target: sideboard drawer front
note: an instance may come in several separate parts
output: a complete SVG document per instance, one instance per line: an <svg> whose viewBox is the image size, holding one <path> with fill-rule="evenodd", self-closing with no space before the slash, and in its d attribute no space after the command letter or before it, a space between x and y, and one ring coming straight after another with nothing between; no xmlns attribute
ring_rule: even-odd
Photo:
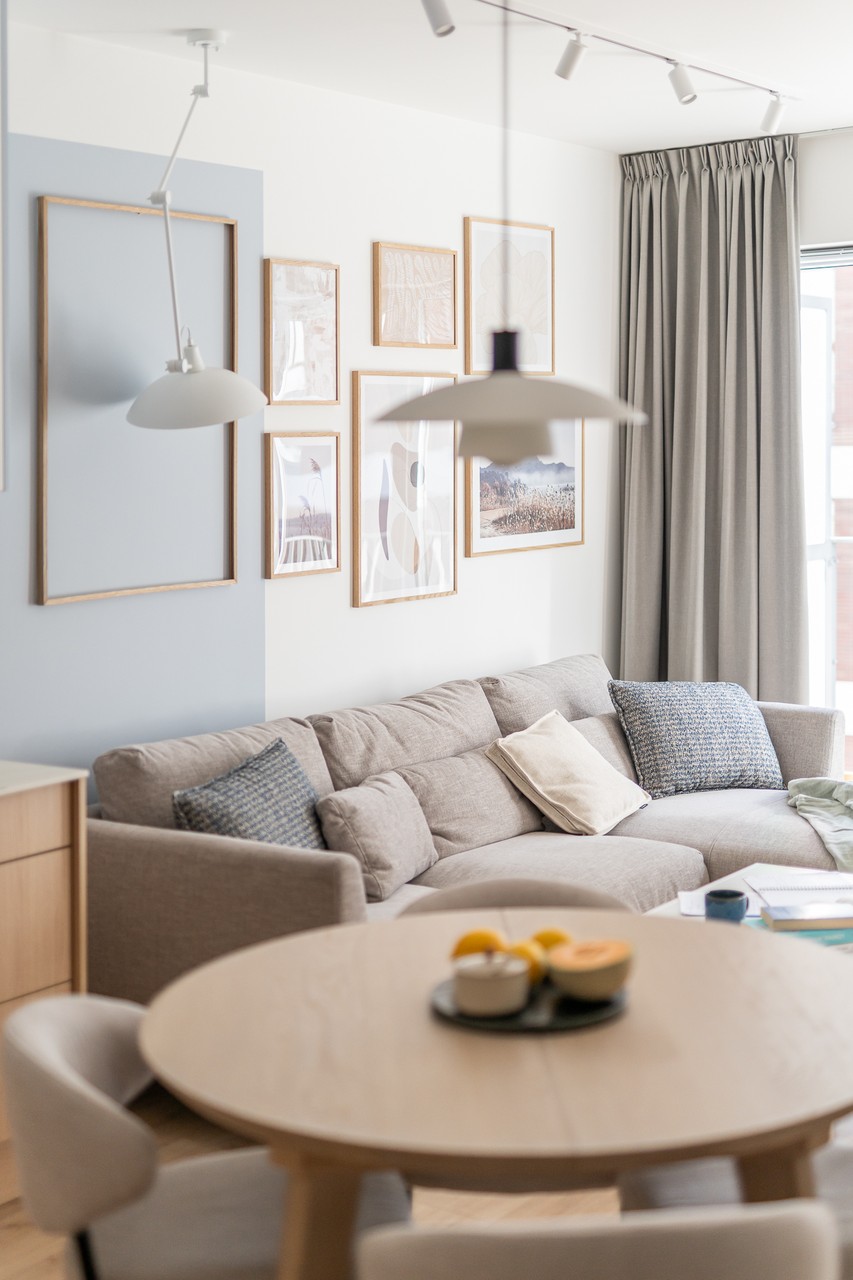
<svg viewBox="0 0 853 1280"><path fill-rule="evenodd" d="M72 840L72 786L67 784L41 787L0 796L0 862L60 848L70 844Z"/></svg>
<svg viewBox="0 0 853 1280"><path fill-rule="evenodd" d="M0 865L0 1003L69 981L72 975L71 942L72 860L70 847Z"/></svg>
<svg viewBox="0 0 853 1280"><path fill-rule="evenodd" d="M70 993L71 988L69 983L64 983L52 988L40 991L33 995L0 1004L0 1038L2 1036L7 1018L18 1009L38 999ZM2 1077L0 1073L0 1143L9 1137L8 1121L5 1105L5 1092Z"/></svg>

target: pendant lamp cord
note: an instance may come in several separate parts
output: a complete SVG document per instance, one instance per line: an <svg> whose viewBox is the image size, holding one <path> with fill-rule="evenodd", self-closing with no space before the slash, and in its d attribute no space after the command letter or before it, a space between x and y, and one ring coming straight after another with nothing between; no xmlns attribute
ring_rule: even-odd
<svg viewBox="0 0 853 1280"><path fill-rule="evenodd" d="M509 10L504 8L502 14L502 81L501 85L502 103L502 188L501 199L503 220L506 224L509 219L509 189L510 142L509 138L510 118L509 31ZM509 235L505 233L502 243L502 305L504 330L510 327L509 267L509 254L510 250Z"/></svg>

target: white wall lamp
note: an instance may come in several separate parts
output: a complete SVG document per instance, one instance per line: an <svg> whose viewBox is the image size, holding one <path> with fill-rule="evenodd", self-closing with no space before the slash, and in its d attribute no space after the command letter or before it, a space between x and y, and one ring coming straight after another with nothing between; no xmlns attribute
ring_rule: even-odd
<svg viewBox="0 0 853 1280"><path fill-rule="evenodd" d="M267 402L267 398L254 384L228 369L207 368L189 330L184 345L178 301L170 218L171 193L167 188L181 144L199 99L209 97L208 60L210 48L219 49L226 41L225 33L212 30L198 30L188 33L188 43L203 48L204 82L192 88L192 102L158 188L149 197L151 203L163 209L170 286L177 356L166 362L166 373L140 393L131 406L126 418L132 425L157 429L185 429L227 423L259 411Z"/></svg>
<svg viewBox="0 0 853 1280"><path fill-rule="evenodd" d="M501 464L512 464L532 456L550 456L559 450L554 430L557 423L597 419L645 423L648 417L625 401L580 386L556 380L526 377L517 367L517 332L507 329L493 333L493 371L484 378L454 384L394 407L377 420L382 422L423 421L461 421L462 425L458 452L462 457L482 457ZM502 23L502 185L503 222L509 221L509 13L504 7ZM510 244L505 240L502 279L502 310L506 323L509 319L509 273L507 259Z"/></svg>
<svg viewBox="0 0 853 1280"><path fill-rule="evenodd" d="M688 105L696 101L697 95L688 71L683 63L672 64L668 76L679 102L683 105Z"/></svg>

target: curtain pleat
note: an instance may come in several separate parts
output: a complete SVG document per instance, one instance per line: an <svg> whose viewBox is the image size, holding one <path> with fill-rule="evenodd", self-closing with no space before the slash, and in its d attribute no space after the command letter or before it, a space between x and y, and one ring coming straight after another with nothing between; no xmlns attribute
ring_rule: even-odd
<svg viewBox="0 0 853 1280"><path fill-rule="evenodd" d="M648 426L627 428L622 447L623 560L621 674L630 680L731 680L742 684L754 698L805 701L807 684L806 586L799 372L799 251L796 214L796 139L786 136L623 157L620 392L649 414Z"/></svg>

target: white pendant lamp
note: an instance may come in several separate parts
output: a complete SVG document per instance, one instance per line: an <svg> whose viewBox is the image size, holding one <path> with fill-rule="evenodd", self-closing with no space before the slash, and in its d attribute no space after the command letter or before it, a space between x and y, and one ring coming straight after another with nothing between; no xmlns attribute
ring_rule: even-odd
<svg viewBox="0 0 853 1280"><path fill-rule="evenodd" d="M224 33L210 30L190 31L188 42L203 49L204 65L204 83L193 88L191 105L159 186L150 197L151 203L162 208L163 212L177 357L166 362L167 373L142 391L132 404L126 420L135 426L157 429L187 429L231 422L259 411L267 402L266 396L251 382L228 369L206 367L199 350L188 331L184 345L179 312L170 219L171 194L167 187L181 143L199 99L208 96L208 49L222 47L226 38Z"/></svg>
<svg viewBox="0 0 853 1280"><path fill-rule="evenodd" d="M506 330L493 333L493 371L484 378L457 383L392 408L377 420L382 422L459 420L462 424L458 451L462 457L482 457L501 464L513 464L532 456L549 456L557 452L556 424L585 418L644 423L647 416L621 399L558 380L526 377L517 367L517 332ZM508 157L509 137L508 12L504 8L502 27L502 113L502 154L503 222L508 222ZM504 242L503 314L509 316L507 255L509 244Z"/></svg>

